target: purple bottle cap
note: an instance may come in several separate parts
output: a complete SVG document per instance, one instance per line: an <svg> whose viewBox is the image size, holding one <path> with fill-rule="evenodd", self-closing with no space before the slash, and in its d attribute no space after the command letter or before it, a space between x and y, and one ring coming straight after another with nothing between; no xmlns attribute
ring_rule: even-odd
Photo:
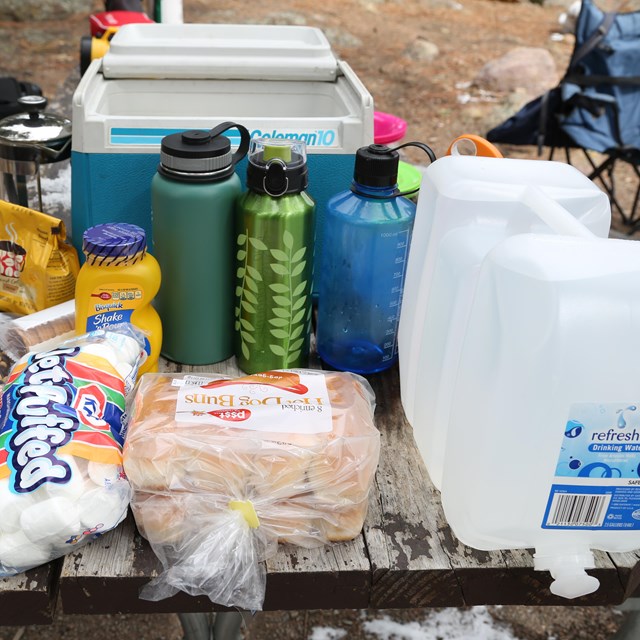
<svg viewBox="0 0 640 640"><path fill-rule="evenodd" d="M88 263L107 266L126 264L131 264L143 258L147 247L145 230L137 226L126 223L106 223L91 227L83 233L83 249Z"/></svg>

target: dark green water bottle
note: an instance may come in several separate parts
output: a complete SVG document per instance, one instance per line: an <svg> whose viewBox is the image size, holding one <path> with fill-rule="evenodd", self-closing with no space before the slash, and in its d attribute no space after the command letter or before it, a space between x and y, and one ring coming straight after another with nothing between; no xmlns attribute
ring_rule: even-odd
<svg viewBox="0 0 640 640"><path fill-rule="evenodd" d="M274 369L306 367L308 363L311 318L315 203L305 190L308 184L305 142L258 138L251 141L247 174L247 192L239 199L236 211L236 289L235 320L236 340L235 351L239 366L248 374Z"/></svg>
<svg viewBox="0 0 640 640"><path fill-rule="evenodd" d="M235 164L244 157L249 146L249 134L245 127L227 121L210 131L193 130L169 135L162 140L160 165L151 185L152 207L152 223L154 250L163 274L162 283L155 303L164 327L162 354L173 361L195 365L214 363L233 356L234 241L235 237L234 218L235 201L241 192L241 182L234 170ZM222 133L233 127L240 132L240 146L235 153L231 153L230 140Z"/></svg>

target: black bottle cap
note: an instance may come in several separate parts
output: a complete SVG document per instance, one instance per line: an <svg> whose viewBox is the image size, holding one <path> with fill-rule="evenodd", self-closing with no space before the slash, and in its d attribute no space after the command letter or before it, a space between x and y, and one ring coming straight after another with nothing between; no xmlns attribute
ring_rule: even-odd
<svg viewBox="0 0 640 640"><path fill-rule="evenodd" d="M169 135L163 138L161 144L161 161L159 169L161 173L170 177L186 181L202 180L207 181L221 179L230 176L233 170L231 147L229 139L224 135L212 136L211 131L199 130L190 130Z"/></svg>
<svg viewBox="0 0 640 640"><path fill-rule="evenodd" d="M397 183L399 159L399 154L385 145L373 144L366 147L362 147L356 151L356 156L354 174L354 181L362 185L373 187L394 187Z"/></svg>
<svg viewBox="0 0 640 640"><path fill-rule="evenodd" d="M259 193L265 193L274 197L278 197L283 195L300 193L306 189L308 184L308 176L306 158L306 146L304 142L279 139L275 140L263 138L256 138L251 141L248 157L247 176L246 184L248 188Z"/></svg>

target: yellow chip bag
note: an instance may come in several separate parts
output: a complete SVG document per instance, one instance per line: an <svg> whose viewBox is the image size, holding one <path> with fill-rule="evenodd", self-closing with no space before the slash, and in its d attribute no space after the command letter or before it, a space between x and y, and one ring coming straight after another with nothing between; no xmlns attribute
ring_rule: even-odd
<svg viewBox="0 0 640 640"><path fill-rule="evenodd" d="M20 314L29 314L71 299L74 295L75 282L80 267L76 250L66 242L66 232L64 224L61 220L34 210L0 200L0 310Z"/></svg>

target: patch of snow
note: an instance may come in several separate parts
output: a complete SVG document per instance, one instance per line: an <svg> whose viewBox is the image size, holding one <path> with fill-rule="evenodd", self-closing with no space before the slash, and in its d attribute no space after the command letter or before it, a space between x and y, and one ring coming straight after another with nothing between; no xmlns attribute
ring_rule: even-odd
<svg viewBox="0 0 640 640"><path fill-rule="evenodd" d="M458 94L457 99L458 103L461 104L475 103L498 102L498 98L493 94L487 90L479 89L475 95L466 92L464 93Z"/></svg>
<svg viewBox="0 0 640 640"><path fill-rule="evenodd" d="M43 207L45 211L53 210L54 211L60 210L67 211L71 211L71 166L68 162L54 178L42 176L41 183L43 203Z"/></svg>
<svg viewBox="0 0 640 640"><path fill-rule="evenodd" d="M485 607L474 607L469 610L463 610L452 608L435 612L422 620L405 623L394 621L387 616L377 619L363 622L363 627L366 632L374 635L377 640L519 640L506 626L500 626L494 621Z"/></svg>
<svg viewBox="0 0 640 640"><path fill-rule="evenodd" d="M329 627L313 627L311 634L308 638L308 640L338 640L347 636L347 631L341 629L337 629Z"/></svg>

